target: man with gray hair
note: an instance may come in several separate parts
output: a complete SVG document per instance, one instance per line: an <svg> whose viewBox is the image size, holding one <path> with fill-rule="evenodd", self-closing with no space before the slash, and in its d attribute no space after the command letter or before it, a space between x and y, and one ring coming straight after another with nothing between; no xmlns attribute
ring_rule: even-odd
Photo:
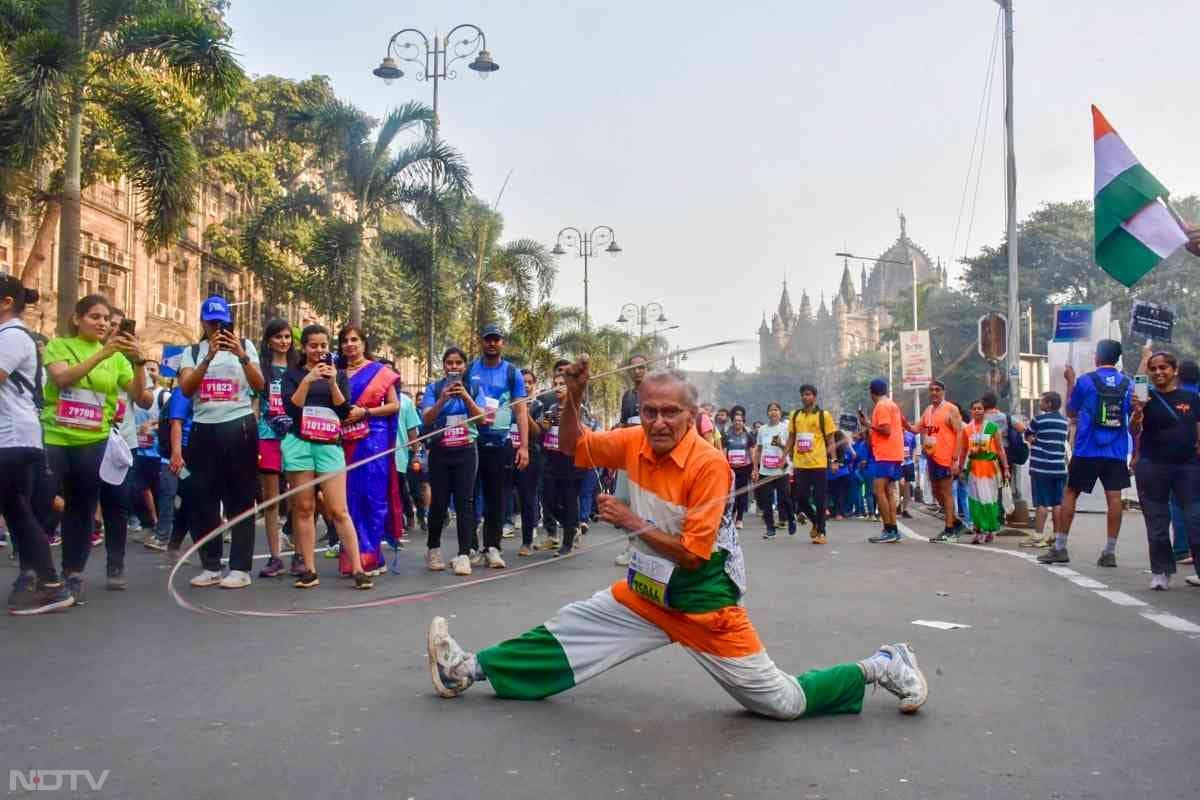
<svg viewBox="0 0 1200 800"><path fill-rule="evenodd" d="M565 606L550 620L518 637L472 654L464 651L450 635L445 618L435 617L428 628L427 641L432 681L440 697L457 697L477 681L489 681L498 697L539 700L571 688L627 660L677 642L738 702L754 713L777 719L861 711L866 684L875 684L898 696L902 713L915 713L927 700L928 685L909 644L885 645L863 660L793 676L778 669L767 654L741 602L748 583L730 501L732 474L721 453L702 442L696 427L696 392L681 374L667 371L650 372L639 386L640 426L595 433L581 425L578 412L590 375L587 355L563 371L567 386L560 423L560 448L582 468L624 468L629 475L630 503L606 495L600 497L601 518L628 532L636 545L626 578L588 598Z"/></svg>

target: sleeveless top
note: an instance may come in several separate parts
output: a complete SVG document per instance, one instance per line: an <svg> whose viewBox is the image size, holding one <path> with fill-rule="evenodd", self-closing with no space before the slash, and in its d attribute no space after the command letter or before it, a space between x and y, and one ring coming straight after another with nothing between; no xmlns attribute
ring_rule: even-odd
<svg viewBox="0 0 1200 800"><path fill-rule="evenodd" d="M958 443L955 431L950 422L951 404L944 401L936 407L931 407L926 410L921 419L922 432L924 436L923 449L927 457L940 466L948 468L952 465Z"/></svg>

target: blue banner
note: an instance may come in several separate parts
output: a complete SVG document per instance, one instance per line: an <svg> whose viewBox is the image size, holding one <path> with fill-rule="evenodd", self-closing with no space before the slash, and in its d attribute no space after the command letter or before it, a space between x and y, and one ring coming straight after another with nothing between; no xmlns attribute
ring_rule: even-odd
<svg viewBox="0 0 1200 800"><path fill-rule="evenodd" d="M1060 342L1086 341L1091 338L1092 318L1094 307L1090 305L1070 305L1060 307L1056 314L1053 341Z"/></svg>
<svg viewBox="0 0 1200 800"><path fill-rule="evenodd" d="M187 345L163 345L162 356L160 364L160 373L162 377L169 378L177 378L180 362Z"/></svg>

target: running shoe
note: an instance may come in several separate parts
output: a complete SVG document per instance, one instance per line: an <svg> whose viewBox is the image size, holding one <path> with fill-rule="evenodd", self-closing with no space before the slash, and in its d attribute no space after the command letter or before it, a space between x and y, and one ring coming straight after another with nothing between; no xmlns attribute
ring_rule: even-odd
<svg viewBox="0 0 1200 800"><path fill-rule="evenodd" d="M898 543L902 541L902 537L898 530L883 530L879 536L867 538L870 543Z"/></svg>
<svg viewBox="0 0 1200 800"><path fill-rule="evenodd" d="M1159 591L1166 591L1169 587L1169 575L1165 574L1152 574L1149 589Z"/></svg>
<svg viewBox="0 0 1200 800"><path fill-rule="evenodd" d="M969 542L969 544L974 545L980 545L985 542L985 538L983 534L976 532L972 537Z"/></svg>
<svg viewBox="0 0 1200 800"><path fill-rule="evenodd" d="M317 587L320 583L319 578L316 572L309 571L301 574L293 584L295 588L307 589Z"/></svg>
<svg viewBox="0 0 1200 800"><path fill-rule="evenodd" d="M1189 553L1177 558L1175 563L1179 564L1194 564L1193 556Z"/></svg>
<svg viewBox="0 0 1200 800"><path fill-rule="evenodd" d="M881 647L880 650L890 655L891 659L886 670L878 677L877 684L900 699L899 709L902 713L909 714L915 713L924 705L928 698L928 685L924 674L919 667L912 646L906 643L898 643Z"/></svg>
<svg viewBox="0 0 1200 800"><path fill-rule="evenodd" d="M616 566L622 567L629 566L631 558L630 549L627 548L626 550L616 556L614 562Z"/></svg>
<svg viewBox="0 0 1200 800"><path fill-rule="evenodd" d="M1106 552L1102 551L1096 562L1098 566L1105 567L1111 567L1115 568L1117 564L1115 553Z"/></svg>
<svg viewBox="0 0 1200 800"><path fill-rule="evenodd" d="M984 535L984 543L992 543L995 538L995 534L989 532Z"/></svg>
<svg viewBox="0 0 1200 800"><path fill-rule="evenodd" d="M36 615L65 609L74 604L75 599L67 590L62 581L45 582L40 580L33 571L20 574L8 597L8 613L15 616Z"/></svg>
<svg viewBox="0 0 1200 800"><path fill-rule="evenodd" d="M735 523L735 528L739 530L743 529L743 521L738 519Z"/></svg>
<svg viewBox="0 0 1200 800"><path fill-rule="evenodd" d="M1037 558L1038 562L1044 564L1065 564L1070 562L1069 554L1066 548L1052 547Z"/></svg>
<svg viewBox="0 0 1200 800"><path fill-rule="evenodd" d="M1194 575L1188 575L1185 579L1185 583L1190 586L1200 587L1200 576Z"/></svg>
<svg viewBox="0 0 1200 800"><path fill-rule="evenodd" d="M461 553L450 561L452 570L455 575L464 576L470 575L472 571L471 561L469 556Z"/></svg>
<svg viewBox="0 0 1200 800"><path fill-rule="evenodd" d="M929 543L950 543L957 542L957 537L951 529L943 529L943 531L936 536L929 539Z"/></svg>
<svg viewBox="0 0 1200 800"><path fill-rule="evenodd" d="M484 554L477 550L473 549L470 552L469 561L472 566L483 566L488 563L484 555Z"/></svg>
<svg viewBox="0 0 1200 800"><path fill-rule="evenodd" d="M767 530L764 534L763 538L768 540L776 538L776 530L773 528Z"/></svg>
<svg viewBox="0 0 1200 800"><path fill-rule="evenodd" d="M529 545L522 545L518 551L518 557L527 557L532 556L533 552Z"/></svg>
<svg viewBox="0 0 1200 800"><path fill-rule="evenodd" d="M62 542L62 538L60 534L56 533L49 537L49 543L51 547L61 546Z"/></svg>
<svg viewBox="0 0 1200 800"><path fill-rule="evenodd" d="M222 575L219 571L209 570L204 570L193 578L188 582L194 587L201 588L215 586L221 584Z"/></svg>
<svg viewBox="0 0 1200 800"><path fill-rule="evenodd" d="M230 570L219 582L220 587L224 589L238 589L250 586L252 582L250 574L248 572L240 570Z"/></svg>
<svg viewBox="0 0 1200 800"><path fill-rule="evenodd" d="M128 581L124 575L124 569L121 567L109 567L107 570L106 583L106 589L110 591L122 591L128 589Z"/></svg>
<svg viewBox="0 0 1200 800"><path fill-rule="evenodd" d="M484 557L487 567L495 569L505 568L506 564L503 559L498 549L494 547L488 547L484 554Z"/></svg>
<svg viewBox="0 0 1200 800"><path fill-rule="evenodd" d="M85 601L84 582L81 575L76 574L68 577L64 580L65 587L68 592L74 599L74 606L85 606Z"/></svg>
<svg viewBox="0 0 1200 800"><path fill-rule="evenodd" d="M581 535L587 535L589 528L589 523L585 521L580 521L579 527Z"/></svg>
<svg viewBox="0 0 1200 800"><path fill-rule="evenodd" d="M92 547L96 547L104 543L104 535L101 529L94 529L91 534L90 539L90 543Z"/></svg>
<svg viewBox="0 0 1200 800"><path fill-rule="evenodd" d="M360 573L355 573L353 577L354 581L354 588L357 590L369 590L374 588L374 583L370 575L361 571Z"/></svg>
<svg viewBox="0 0 1200 800"><path fill-rule="evenodd" d="M1018 547L1021 548L1034 549L1043 547L1046 540L1044 536L1036 535L1030 535L1018 543Z"/></svg>
<svg viewBox="0 0 1200 800"><path fill-rule="evenodd" d="M339 557L341 548L340 543L338 543L327 548L324 552L324 557L327 559L335 559Z"/></svg>
<svg viewBox="0 0 1200 800"><path fill-rule="evenodd" d="M472 685L474 681L469 669L470 657L449 634L447 621L441 616L432 619L427 632L427 650L430 661L431 677L437 693L444 698L452 698L459 695Z"/></svg>
<svg viewBox="0 0 1200 800"><path fill-rule="evenodd" d="M788 522L788 531L789 535L795 535L797 528L797 523L793 520Z"/></svg>
<svg viewBox="0 0 1200 800"><path fill-rule="evenodd" d="M293 576L299 577L306 574L306 568L302 557L297 553L293 553L289 569L289 573Z"/></svg>
<svg viewBox="0 0 1200 800"><path fill-rule="evenodd" d="M281 559L272 555L263 567L258 573L258 577L263 578L273 578L281 575L285 572L285 567Z"/></svg>
<svg viewBox="0 0 1200 800"><path fill-rule="evenodd" d="M811 543L815 545L823 545L827 543L826 533L819 533L811 537Z"/></svg>
<svg viewBox="0 0 1200 800"><path fill-rule="evenodd" d="M146 538L143 543L144 548L154 551L162 552L167 550L167 541L152 535Z"/></svg>
<svg viewBox="0 0 1200 800"><path fill-rule="evenodd" d="M427 551L425 562L427 569L431 571L442 571L446 569L446 566L441 555L439 548L432 548Z"/></svg>
<svg viewBox="0 0 1200 800"><path fill-rule="evenodd" d="M507 523L503 526L502 533L502 538L515 538L515 527L511 523Z"/></svg>

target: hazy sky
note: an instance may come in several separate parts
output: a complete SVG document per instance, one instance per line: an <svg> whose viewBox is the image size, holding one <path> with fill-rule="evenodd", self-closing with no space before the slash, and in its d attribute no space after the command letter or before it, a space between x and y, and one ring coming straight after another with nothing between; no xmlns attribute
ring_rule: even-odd
<svg viewBox="0 0 1200 800"><path fill-rule="evenodd" d="M801 290L834 292L842 269L835 250L878 256L898 235L896 209L904 209L911 238L945 261L964 254L965 218L956 254L951 251L998 7L989 0L732 3L696 2L456 2L413 4L303 0L285 4L235 0L229 17L247 70L301 78L317 73L330 76L338 93L376 116L411 97L430 102L431 86L407 76L388 87L372 75L392 32L405 27L444 31L464 21L481 25L500 70L485 81L466 69L441 87L442 135L467 155L479 196L492 201L510 168L514 173L501 202L507 238L530 237L552 244L560 227L612 225L625 252L591 261L590 306L593 321L614 321L622 303L659 301L679 329L668 334L676 347L729 338L755 339L761 313L774 309L785 276L796 303ZM1200 192L1200 114L1194 93L1198 23L1194 3L1182 0L1016 0L1016 108L1019 215L1046 201L1091 197L1093 171L1089 104L1095 102L1152 172L1176 193ZM988 115L990 124L971 253L1004 233L1002 82L997 78ZM757 367L757 344L699 353L688 366L723 369L733 354L744 369ZM564 256L554 299L582 306L582 261Z"/></svg>

